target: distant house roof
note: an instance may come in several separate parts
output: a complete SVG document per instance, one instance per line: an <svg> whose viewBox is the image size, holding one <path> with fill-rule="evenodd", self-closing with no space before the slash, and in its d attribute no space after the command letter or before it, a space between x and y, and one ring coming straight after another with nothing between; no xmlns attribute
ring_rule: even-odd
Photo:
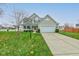
<svg viewBox="0 0 79 59"><path fill-rule="evenodd" d="M76 24L76 26L79 26L79 24Z"/></svg>

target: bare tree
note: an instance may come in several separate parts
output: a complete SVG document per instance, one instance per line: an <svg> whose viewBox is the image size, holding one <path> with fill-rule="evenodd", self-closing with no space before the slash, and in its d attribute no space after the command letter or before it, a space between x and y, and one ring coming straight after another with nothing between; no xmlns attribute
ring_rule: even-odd
<svg viewBox="0 0 79 59"><path fill-rule="evenodd" d="M26 16L26 13L24 11L14 10L12 13L12 17L15 19L16 23L16 27L18 31L21 30L19 29L21 24L23 20Z"/></svg>

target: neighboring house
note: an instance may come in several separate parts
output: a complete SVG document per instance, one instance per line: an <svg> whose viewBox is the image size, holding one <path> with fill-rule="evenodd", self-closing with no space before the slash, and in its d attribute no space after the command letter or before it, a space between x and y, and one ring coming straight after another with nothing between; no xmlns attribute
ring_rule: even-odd
<svg viewBox="0 0 79 59"><path fill-rule="evenodd" d="M31 17L25 18L23 19L23 23L22 27L23 25L22 29L26 31L27 30L36 30L36 32L39 28L41 32L55 32L55 29L58 28L58 23L48 15L47 15L43 18L41 18L37 15L35 13L30 16Z"/></svg>
<svg viewBox="0 0 79 59"><path fill-rule="evenodd" d="M76 28L79 28L79 24L76 24Z"/></svg>
<svg viewBox="0 0 79 59"><path fill-rule="evenodd" d="M64 30L64 26L59 26L59 30Z"/></svg>
<svg viewBox="0 0 79 59"><path fill-rule="evenodd" d="M0 31L16 31L16 29L14 25L6 25L8 26L4 25L0 25Z"/></svg>

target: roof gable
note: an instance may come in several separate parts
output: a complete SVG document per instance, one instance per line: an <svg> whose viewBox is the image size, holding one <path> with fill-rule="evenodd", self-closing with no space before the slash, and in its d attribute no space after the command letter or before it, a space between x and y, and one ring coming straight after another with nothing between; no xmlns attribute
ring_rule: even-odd
<svg viewBox="0 0 79 59"><path fill-rule="evenodd" d="M41 18L35 13L34 13L28 18L32 18L36 17Z"/></svg>
<svg viewBox="0 0 79 59"><path fill-rule="evenodd" d="M39 25L40 26L54 26L58 25L58 23L52 19L49 15L46 15L45 18L41 19L44 20L40 22Z"/></svg>
<svg viewBox="0 0 79 59"><path fill-rule="evenodd" d="M47 19L45 18L50 18L51 20L57 24L58 24L53 18L48 15L47 15L43 18Z"/></svg>

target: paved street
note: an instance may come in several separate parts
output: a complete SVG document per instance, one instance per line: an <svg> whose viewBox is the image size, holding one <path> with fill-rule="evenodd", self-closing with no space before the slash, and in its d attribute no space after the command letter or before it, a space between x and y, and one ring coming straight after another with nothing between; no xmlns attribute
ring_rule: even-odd
<svg viewBox="0 0 79 59"><path fill-rule="evenodd" d="M79 40L74 39L60 34L56 33L42 33L43 36L46 42L50 49L54 56L55 54L56 56L60 55L58 56L62 55L66 56L70 55L73 56L71 55L78 56L79 56Z"/></svg>

